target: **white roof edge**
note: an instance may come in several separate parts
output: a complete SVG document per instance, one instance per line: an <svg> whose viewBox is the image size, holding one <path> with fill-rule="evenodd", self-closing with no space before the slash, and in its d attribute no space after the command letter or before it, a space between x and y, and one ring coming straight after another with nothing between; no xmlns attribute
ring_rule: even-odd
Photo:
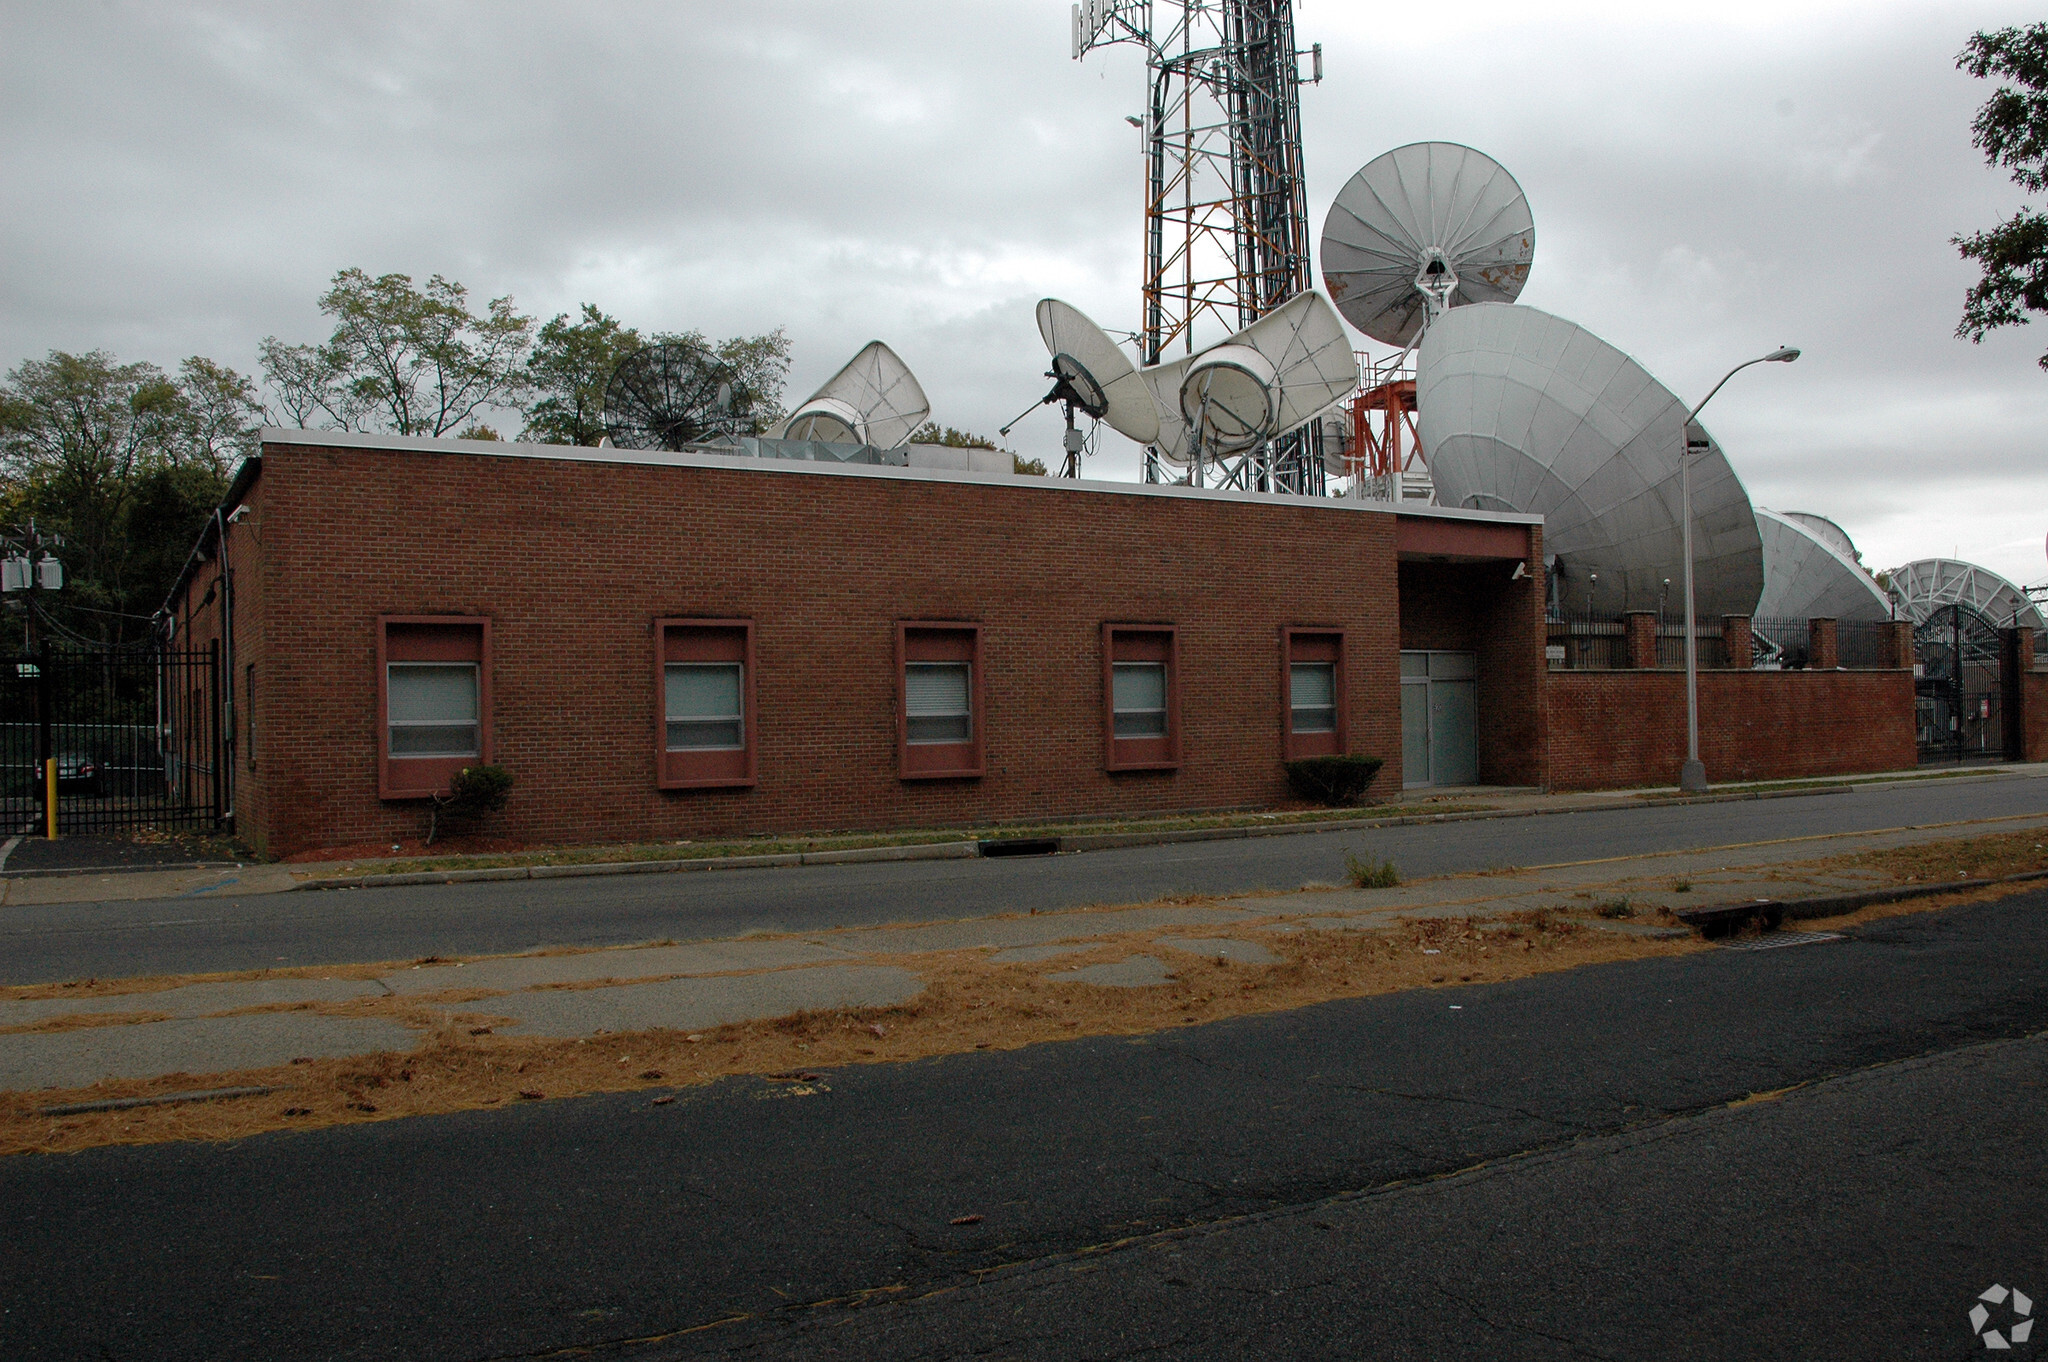
<svg viewBox="0 0 2048 1362"><path fill-rule="evenodd" d="M1258 505L1286 505L1349 511L1540 526L1542 515L1223 489L949 470L711 455L683 452L404 436L386 434L266 427L259 432L262 444L402 451L493 457L750 471L768 474L846 476L922 482L951 482L1036 490L1186 498Z"/></svg>

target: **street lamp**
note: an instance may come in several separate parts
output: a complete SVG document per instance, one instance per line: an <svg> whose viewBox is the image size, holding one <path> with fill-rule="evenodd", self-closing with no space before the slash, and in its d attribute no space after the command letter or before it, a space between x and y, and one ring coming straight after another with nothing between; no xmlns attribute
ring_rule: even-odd
<svg viewBox="0 0 2048 1362"><path fill-rule="evenodd" d="M1760 362L1792 362L1800 356L1798 348L1782 347L1733 367L1688 414L1682 428L1681 479L1683 542L1683 588L1685 599L1685 654L1688 754L1680 772L1679 785L1682 792L1704 792L1707 788L1706 774L1699 753L1697 686L1697 651L1690 488L1690 470L1693 452L1710 446L1704 431L1695 421L1700 412L1737 372Z"/></svg>

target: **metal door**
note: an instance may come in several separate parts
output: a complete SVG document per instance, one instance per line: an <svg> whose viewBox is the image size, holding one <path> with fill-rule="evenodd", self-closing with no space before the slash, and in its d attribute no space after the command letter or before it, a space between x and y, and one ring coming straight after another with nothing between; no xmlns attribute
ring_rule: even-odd
<svg viewBox="0 0 2048 1362"><path fill-rule="evenodd" d="M1404 787L1454 786L1478 783L1477 746L1476 653L1441 650L1414 650L1401 653L1401 677Z"/></svg>

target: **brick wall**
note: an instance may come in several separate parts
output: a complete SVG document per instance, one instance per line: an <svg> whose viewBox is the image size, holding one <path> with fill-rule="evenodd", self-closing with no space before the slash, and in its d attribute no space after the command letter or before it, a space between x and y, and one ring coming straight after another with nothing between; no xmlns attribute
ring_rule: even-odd
<svg viewBox="0 0 2048 1362"><path fill-rule="evenodd" d="M1910 671L1804 671L1704 671L1699 674L1700 745L1709 780L1716 783L1902 769L1916 765L1913 680ZM1634 672L1549 672L1546 690L1549 732L1548 784L1557 790L1673 785L1686 753L1684 673L1676 671Z"/></svg>
<svg viewBox="0 0 2048 1362"><path fill-rule="evenodd" d="M1089 492L1055 484L931 482L747 468L674 467L273 443L266 447L258 511L230 533L239 592L239 661L257 664L255 769L238 772L242 832L272 854L419 835L423 808L377 797L376 617L383 614L479 615L492 620L495 752L519 782L492 832L529 841L688 838L802 829L913 826L1282 802L1280 626L1346 628L1351 750L1388 759L1374 794L1399 791L1398 612L1395 578L1395 516L1342 507ZM759 784L750 790L658 790L652 620L682 615L756 621ZM987 774L979 779L906 782L897 778L895 621L970 620L983 626ZM1179 625L1185 758L1178 772L1103 771L1100 625L1106 620ZM1454 627L1489 634L1520 627L1521 641L1480 640L1502 772L1540 766L1541 597L1536 574L1463 597Z"/></svg>

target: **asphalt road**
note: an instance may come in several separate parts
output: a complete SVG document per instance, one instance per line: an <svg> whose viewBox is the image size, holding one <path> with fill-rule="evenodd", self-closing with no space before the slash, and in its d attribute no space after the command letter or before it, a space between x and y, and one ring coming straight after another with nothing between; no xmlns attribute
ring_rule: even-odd
<svg viewBox="0 0 2048 1362"><path fill-rule="evenodd" d="M1343 880L1347 852L1390 858L1409 877L1509 865L1536 865L1791 837L2048 811L2048 778L1936 781L1826 796L1549 815L1351 832L1151 846L1054 857L889 863L471 884L10 908L0 918L0 983L409 959L422 956L513 952L543 946L590 946L732 937L751 931L798 931L1148 900L1173 892L1231 893Z"/></svg>
<svg viewBox="0 0 2048 1362"><path fill-rule="evenodd" d="M509 1359L580 1346L599 1358L739 1357L1122 1356L1954 1356L1983 1351L1962 1321L1974 1295L1997 1280L2048 1302L2043 1045L2048 1019L2048 893L1874 923L1843 942L1631 962L1501 984L1384 995L1134 1039L1095 1039L832 1072L814 1097L748 1078L688 1091L665 1108L626 1094L205 1145L159 1146L0 1160L0 1357ZM1840 1075L1849 1079L1727 1111L1729 1101ZM1063 1257L1139 1235L1117 1253Z"/></svg>

